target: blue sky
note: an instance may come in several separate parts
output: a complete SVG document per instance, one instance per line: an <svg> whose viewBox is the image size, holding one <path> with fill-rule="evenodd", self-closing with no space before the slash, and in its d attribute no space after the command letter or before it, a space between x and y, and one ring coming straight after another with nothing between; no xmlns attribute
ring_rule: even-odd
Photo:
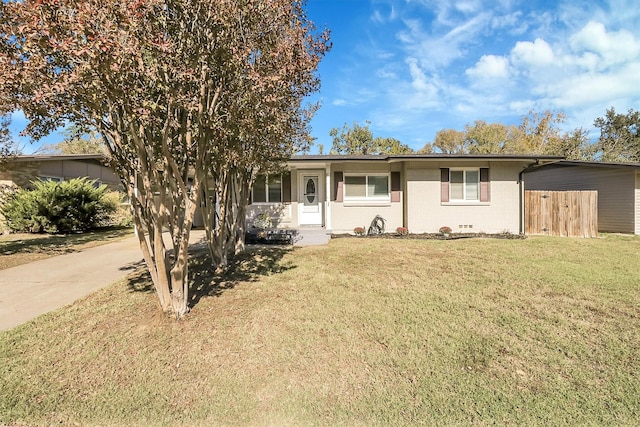
<svg viewBox="0 0 640 427"><path fill-rule="evenodd" d="M321 143L326 154L331 146L330 129L357 122L362 125L368 120L375 136L393 137L417 150L433 139L437 131L448 128L462 130L466 124L478 119L516 125L529 110L563 112L567 115L566 130L583 127L598 135L593 126L594 119L603 116L610 106L623 113L629 109L640 110L640 7L635 0L592 1L480 0L309 0L307 7L309 17L320 28L327 26L332 32L333 48L322 61L319 70L322 86L315 99L323 104L312 122L312 134L316 139L315 153ZM24 117L14 116L14 130L24 126ZM46 138L45 143L57 142L62 139L58 133ZM26 153L37 147L24 143Z"/></svg>
<svg viewBox="0 0 640 427"><path fill-rule="evenodd" d="M437 131L448 128L462 130L465 124L478 120L516 125L529 110L563 112L567 115L566 130L582 127L591 131L594 138L600 134L592 126L595 118L603 116L608 108L613 107L620 113L640 109L640 7L636 0L593 1L445 0L308 0L308 16L320 28L327 26L332 32L333 48L323 60L319 69L322 85L318 98L323 104L312 122L312 134L327 153L331 146L330 129L357 121L362 126L367 119L375 136L393 137L417 150L433 139Z"/></svg>

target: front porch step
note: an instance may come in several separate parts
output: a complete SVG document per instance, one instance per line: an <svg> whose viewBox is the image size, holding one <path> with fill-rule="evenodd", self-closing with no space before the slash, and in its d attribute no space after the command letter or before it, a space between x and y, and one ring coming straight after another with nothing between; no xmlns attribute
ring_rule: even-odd
<svg viewBox="0 0 640 427"><path fill-rule="evenodd" d="M330 233L325 228L317 227L305 227L297 229L297 233L294 237L294 246L306 246L325 245L329 243L330 237Z"/></svg>

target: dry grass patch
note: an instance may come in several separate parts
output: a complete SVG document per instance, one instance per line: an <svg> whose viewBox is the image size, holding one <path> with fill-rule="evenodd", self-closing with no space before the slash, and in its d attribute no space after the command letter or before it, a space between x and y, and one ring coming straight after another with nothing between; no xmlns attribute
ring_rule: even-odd
<svg viewBox="0 0 640 427"><path fill-rule="evenodd" d="M132 235L132 228L115 228L68 235L49 235L20 233L4 235L0 235L0 270L6 269L38 260L81 250L112 242Z"/></svg>
<svg viewBox="0 0 640 427"><path fill-rule="evenodd" d="M640 238L610 237L590 240L539 238L516 240L411 241L338 239L326 247L296 249L260 248L238 260L226 277L211 277L203 261L194 260L194 308L184 321L177 322L160 315L144 274L114 285L66 308L0 335L0 422L33 424L134 425L404 425L408 424L637 425L640 403L639 358L640 274L635 266L640 255Z"/></svg>

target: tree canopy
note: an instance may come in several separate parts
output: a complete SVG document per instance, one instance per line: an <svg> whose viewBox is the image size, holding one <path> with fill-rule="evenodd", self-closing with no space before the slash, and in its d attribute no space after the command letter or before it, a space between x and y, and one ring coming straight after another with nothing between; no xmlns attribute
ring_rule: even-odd
<svg viewBox="0 0 640 427"><path fill-rule="evenodd" d="M99 0L17 0L0 2L0 80L4 84L0 112L21 109L29 120L25 133L37 139L70 121L84 128L94 128L101 136L114 165L130 193L140 244L163 310L181 316L188 311L188 278L187 257L188 239L197 206L202 206L213 268L225 268L228 252L243 249L243 217L253 177L259 169L266 170L309 142L307 126L316 106L304 104L305 97L318 89L317 65L329 46L328 32L318 33L306 16L303 0L130 0L114 2ZM167 247L162 237L163 229L169 229L171 244Z"/></svg>
<svg viewBox="0 0 640 427"><path fill-rule="evenodd" d="M19 154L20 150L18 145L13 139L10 132L9 127L11 121L9 115L2 115L0 118L0 166L8 158Z"/></svg>
<svg viewBox="0 0 640 427"><path fill-rule="evenodd" d="M345 123L341 129L335 128L330 129L330 135L333 139L333 144L331 150L331 154L360 154L364 155L371 154L402 154L413 153L413 150L408 146L393 138L374 137L369 127L370 123L368 120L365 125L361 126L356 121L351 128Z"/></svg>
<svg viewBox="0 0 640 427"><path fill-rule="evenodd" d="M626 161L633 162L640 162L640 112L629 109L627 114L616 113L615 109L612 107L606 111L605 116L595 119L594 126L600 128L600 136L597 143L597 149L601 154L601 160L605 161L622 162Z"/></svg>
<svg viewBox="0 0 640 427"><path fill-rule="evenodd" d="M560 125L566 120L564 114L547 111L540 113L533 111L523 117L519 125L507 125L500 123L488 123L482 120L477 120L472 124L467 124L463 131L447 129L438 132L433 142L427 143L419 152L428 153L438 152L452 154L532 154L559 155L578 160L593 160L596 154L594 148L589 142L587 131L581 129L577 129L571 132L565 132L560 129Z"/></svg>
<svg viewBox="0 0 640 427"><path fill-rule="evenodd" d="M108 150L102 139L96 130L85 130L76 125L69 125L63 133L64 140L56 144L49 144L42 147L39 152L55 154L103 154L108 155Z"/></svg>

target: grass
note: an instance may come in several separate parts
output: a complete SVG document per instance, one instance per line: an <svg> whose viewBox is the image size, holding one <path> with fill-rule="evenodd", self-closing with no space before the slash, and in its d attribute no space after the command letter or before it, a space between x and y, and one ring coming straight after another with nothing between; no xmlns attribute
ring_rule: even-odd
<svg viewBox="0 0 640 427"><path fill-rule="evenodd" d="M132 235L132 228L109 228L107 229L99 230L76 234L58 235L28 234L24 233L0 235L0 270L6 269L38 260L62 254L81 250L118 240Z"/></svg>
<svg viewBox="0 0 640 427"><path fill-rule="evenodd" d="M228 276L211 278L202 258L195 257L191 270L194 278L193 309L185 320L177 322L159 314L147 277L141 273L100 291L79 302L0 335L0 423L36 425L329 425L637 425L640 421L640 276L640 238L608 236L597 239L533 238L522 240L465 239L456 241L336 239L328 247L309 247L289 251L277 248L257 249L236 261Z"/></svg>

